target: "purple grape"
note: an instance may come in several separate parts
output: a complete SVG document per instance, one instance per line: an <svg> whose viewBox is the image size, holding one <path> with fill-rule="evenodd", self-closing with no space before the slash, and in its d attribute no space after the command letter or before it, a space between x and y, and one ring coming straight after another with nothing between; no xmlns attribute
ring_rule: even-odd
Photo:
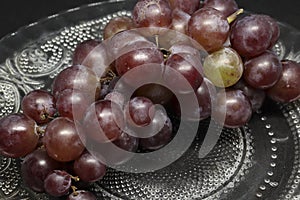
<svg viewBox="0 0 300 200"><path fill-rule="evenodd" d="M178 10L182 11L190 15L194 13L195 11L199 9L200 5L200 1L198 0L188 0L190 1L184 0L169 0L170 5L173 11L177 9Z"/></svg>
<svg viewBox="0 0 300 200"><path fill-rule="evenodd" d="M109 100L117 104L122 108L124 107L125 103L125 98L123 94L122 93L115 91L113 91L109 93L105 96L105 98L103 99L108 100Z"/></svg>
<svg viewBox="0 0 300 200"><path fill-rule="evenodd" d="M271 43L272 35L273 34L271 25L267 19L262 15L252 14L238 20L233 24L230 37L231 44L234 49L243 57L251 58L259 55L266 51L269 47Z"/></svg>
<svg viewBox="0 0 300 200"><path fill-rule="evenodd" d="M114 141L120 136L125 125L124 115L123 111L118 104L108 100L100 100L91 105L87 110L86 114L83 120L83 124L84 132L80 135L86 136L101 143L106 142Z"/></svg>
<svg viewBox="0 0 300 200"><path fill-rule="evenodd" d="M203 7L211 7L216 9L220 11L226 17L230 16L232 14L236 11L238 10L238 6L235 0L205 0L204 3Z"/></svg>
<svg viewBox="0 0 300 200"><path fill-rule="evenodd" d="M267 90L267 95L274 100L278 102L285 102L283 103L295 101L300 98L300 78L299 80L300 74L300 64L294 61L289 60L286 60L282 61L283 70L281 76L279 80L274 86Z"/></svg>
<svg viewBox="0 0 300 200"><path fill-rule="evenodd" d="M75 127L75 123L69 119L64 117L58 117L49 123L46 130L43 140L44 145L49 156L58 161L63 162L67 162L72 161L79 157L85 148L78 134L80 128L78 123Z"/></svg>
<svg viewBox="0 0 300 200"><path fill-rule="evenodd" d="M104 27L103 34L104 39L106 39L110 38L119 32L132 29L133 28L134 28L133 20L131 18L123 16L119 17L116 17L110 20L108 24Z"/></svg>
<svg viewBox="0 0 300 200"><path fill-rule="evenodd" d="M65 69L57 75L53 82L52 86L52 90L53 94L56 99L63 90L68 89L76 89L87 93L89 97L90 96L94 96L96 100L99 96L100 90L100 83L97 76L96 75L92 70L84 66L80 65L75 65L69 67Z"/></svg>
<svg viewBox="0 0 300 200"><path fill-rule="evenodd" d="M238 89L243 91L244 95L247 96L250 101L252 108L253 111L255 111L259 110L262 106L265 100L266 96L266 94L264 90L257 89L250 86L242 79L239 82L233 86L234 89Z"/></svg>
<svg viewBox="0 0 300 200"><path fill-rule="evenodd" d="M46 150L41 148L36 150L30 154L27 155L24 159L21 165L21 170L22 178L26 185L31 189L37 192L44 192L44 181L49 173L53 171L54 170L59 169L63 166L60 162L56 161L49 156L46 151Z"/></svg>
<svg viewBox="0 0 300 200"><path fill-rule="evenodd" d="M166 0L139 0L135 5L133 11L133 20L135 24L135 26L139 28L142 27L163 27L168 28L171 23L172 19L172 11L170 7L169 2Z"/></svg>
<svg viewBox="0 0 300 200"><path fill-rule="evenodd" d="M133 96L135 97L139 96L141 97L145 97L149 99L154 103L152 104L159 104L164 105L168 103L171 99L173 95L173 93L166 87L162 85L154 83L150 83L152 84L146 84L140 87L134 92Z"/></svg>
<svg viewBox="0 0 300 200"><path fill-rule="evenodd" d="M213 104L211 103L214 101L215 101L217 91L216 90L215 86L209 80L205 78L203 82L200 87L196 90L196 96L198 101L199 107L200 108L191 112L193 112L198 111L200 115L200 120L206 119L207 118L211 116L211 112Z"/></svg>
<svg viewBox="0 0 300 200"><path fill-rule="evenodd" d="M154 106L153 102L149 99L145 97L135 97L130 100L128 105L128 109L124 108L126 109L125 114L126 112L126 118L129 123L130 124L134 126L146 126L150 124L154 114L154 110L152 110L153 106Z"/></svg>
<svg viewBox="0 0 300 200"><path fill-rule="evenodd" d="M184 56L182 52L177 54L173 54L167 59L166 64L165 72L163 78L164 76L164 81L166 81L167 85L173 86L178 93L188 93L197 89L201 84L203 80L203 78L200 72L201 65L202 64L194 66L196 62L192 62L192 61L184 58L188 56L193 57L190 55ZM183 80L188 82L190 87L186 87L185 84L182 84ZM178 77L174 78L174 70L179 73ZM197 59L199 58L194 58Z"/></svg>
<svg viewBox="0 0 300 200"><path fill-rule="evenodd" d="M184 34L187 34L187 31L188 23L191 17L189 14L184 12L184 11L178 9L174 9L172 13L172 22L170 28L176 31L180 32Z"/></svg>
<svg viewBox="0 0 300 200"><path fill-rule="evenodd" d="M48 92L43 90L34 90L25 95L22 100L21 105L23 112L28 116L33 119L39 124L47 123L48 122L52 119L53 119L55 114L56 114L56 110L54 97Z"/></svg>
<svg viewBox="0 0 300 200"><path fill-rule="evenodd" d="M163 126L161 130L153 136L146 138L140 138L140 147L144 150L157 150L161 148L170 142L172 138L172 132L173 128L172 123L169 117L168 116L164 116L166 117L166 121L165 121ZM158 122L156 123L162 123L160 122L162 121Z"/></svg>
<svg viewBox="0 0 300 200"><path fill-rule="evenodd" d="M55 170L50 173L49 173L44 181L44 187L46 192L52 196L56 197L60 197L68 194L71 187L72 180L71 175L66 172L66 171L59 170Z"/></svg>
<svg viewBox="0 0 300 200"><path fill-rule="evenodd" d="M227 39L229 35L229 31L230 27L228 22L221 12L215 9L210 7L205 7L207 8L202 8L192 14L191 18L188 24L188 34L201 45L206 51L211 52L218 50L223 47L223 45Z"/></svg>
<svg viewBox="0 0 300 200"><path fill-rule="evenodd" d="M246 60L244 64L244 70L243 77L246 82L251 86L258 89L267 89L271 87L276 84L276 83L279 79L282 73L282 65L278 57L272 52L268 51L256 57Z"/></svg>
<svg viewBox="0 0 300 200"><path fill-rule="evenodd" d="M19 113L14 113L16 114L11 114L4 117L0 119L0 154L7 157L17 158L25 156L30 153L34 151L38 143L39 139L36 128L37 126L35 121L27 116L23 114Z"/></svg>
<svg viewBox="0 0 300 200"><path fill-rule="evenodd" d="M213 109L215 109L215 114L214 116L216 121L229 128L236 128L240 127L244 125L251 119L252 115L252 110L251 105L249 99L245 96L241 90L231 89L233 90L228 90L225 92L219 92L217 95L216 104L218 107ZM224 122L221 118L221 116L225 116Z"/></svg>
<svg viewBox="0 0 300 200"><path fill-rule="evenodd" d="M77 119L75 120L80 120L83 118L87 108L93 103L93 98L83 91L78 90L74 89L66 89L59 93L56 103L56 106L59 113L61 117L66 117L72 120Z"/></svg>
<svg viewBox="0 0 300 200"><path fill-rule="evenodd" d="M95 157L89 153L88 152L84 152L79 158L75 160L74 165L74 171L75 173L80 179L81 180L85 182L95 182L101 179L105 175L106 171L106 166L102 163Z"/></svg>
<svg viewBox="0 0 300 200"><path fill-rule="evenodd" d="M261 15L266 18L266 19L269 23L271 27L272 31L272 36L269 48L271 48L275 45L278 40L280 36L280 28L276 20L271 17L268 15Z"/></svg>
<svg viewBox="0 0 300 200"><path fill-rule="evenodd" d="M115 145L124 150L131 152L136 152L138 148L139 144L139 139L128 134L124 132L123 132L119 138L113 142Z"/></svg>

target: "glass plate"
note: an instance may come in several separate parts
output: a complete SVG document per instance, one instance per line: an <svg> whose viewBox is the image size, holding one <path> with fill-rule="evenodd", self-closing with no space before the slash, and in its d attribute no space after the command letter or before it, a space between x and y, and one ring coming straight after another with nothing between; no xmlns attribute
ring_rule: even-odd
<svg viewBox="0 0 300 200"><path fill-rule="evenodd" d="M130 174L109 169L103 180L94 184L89 188L101 199L207 199L249 200L254 199L287 200L300 200L300 153L300 101L287 104L278 104L267 100L262 110L255 114L248 125L239 129L224 129L216 146L205 158L200 159L197 154L200 144L198 138L185 154L177 161L171 165L156 172L141 174ZM22 28L17 32L7 36L0 41L0 113L0 118L12 112L18 112L20 108L20 101L25 94L34 89L49 89L53 78L63 69L70 65L72 53L77 43L87 39L96 38L101 38L103 28L110 19L116 16L130 16L135 0L122 0L97 3L70 10L47 18ZM44 194L35 193L24 186L20 177L20 160L0 157L0 200L14 199L47 200L52 198ZM274 50L280 57L300 61L300 32L285 24L280 23L281 31L281 37Z"/></svg>

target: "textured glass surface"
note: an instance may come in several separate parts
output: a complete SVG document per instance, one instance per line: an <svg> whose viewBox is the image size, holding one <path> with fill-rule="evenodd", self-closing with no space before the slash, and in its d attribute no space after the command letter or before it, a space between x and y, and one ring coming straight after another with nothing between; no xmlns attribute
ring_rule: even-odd
<svg viewBox="0 0 300 200"><path fill-rule="evenodd" d="M239 129L224 129L216 146L205 158L199 160L197 153L201 144L200 139L196 140L184 156L171 165L157 172L142 174L130 174L109 169L103 180L93 185L90 189L101 199L208 199L215 200L219 199L238 200L264 199L277 200L300 200L300 101L283 105L268 101L262 110L255 114L248 125ZM130 16L135 1L129 1L113 1L85 6L55 15L23 28L17 32L2 39L0 44L0 117L13 112L18 112L20 108L20 101L25 94L34 89L49 89L54 77L63 69L71 63L72 52L78 43L87 39L96 38L101 38L103 28L110 19L116 16ZM51 198L44 194L37 194L26 188L23 184L19 174L20 160L11 159L0 157L0 199L16 199L45 200ZM300 61L300 32L287 25L280 23L281 31L281 37L274 49L280 57ZM201 126L207 126L204 121Z"/></svg>

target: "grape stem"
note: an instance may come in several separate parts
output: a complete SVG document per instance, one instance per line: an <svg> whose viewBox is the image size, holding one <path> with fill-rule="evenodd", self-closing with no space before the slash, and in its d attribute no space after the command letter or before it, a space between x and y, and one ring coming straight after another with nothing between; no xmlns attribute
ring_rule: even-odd
<svg viewBox="0 0 300 200"><path fill-rule="evenodd" d="M244 11L244 9L240 9L238 10L232 14L228 17L227 18L228 23L230 24L234 21L236 20L237 16L243 13Z"/></svg>
<svg viewBox="0 0 300 200"><path fill-rule="evenodd" d="M71 188L73 192L74 196L77 196L78 194L77 190L78 188L74 186L71 186Z"/></svg>
<svg viewBox="0 0 300 200"><path fill-rule="evenodd" d="M108 69L107 73L106 71L106 76L101 78L100 77L100 82L103 83L108 82L115 78L117 75L110 69Z"/></svg>
<svg viewBox="0 0 300 200"><path fill-rule="evenodd" d="M80 178L78 176L74 176L70 175L71 176L71 180L72 179L76 182L80 181ZM76 187L76 189L77 189L77 188Z"/></svg>

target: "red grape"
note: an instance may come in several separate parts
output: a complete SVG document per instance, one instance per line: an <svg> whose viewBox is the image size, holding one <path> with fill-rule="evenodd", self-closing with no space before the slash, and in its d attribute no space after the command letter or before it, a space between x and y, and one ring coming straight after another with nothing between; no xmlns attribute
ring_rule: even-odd
<svg viewBox="0 0 300 200"><path fill-rule="evenodd" d="M68 194L71 187L71 181L72 183L71 175L64 171L60 170L55 170L50 173L49 173L44 181L44 187L46 192L52 196L56 197L60 197Z"/></svg>
<svg viewBox="0 0 300 200"><path fill-rule="evenodd" d="M140 42L136 42L136 43L129 45L126 47L127 53L123 54L118 58L116 60L116 69L117 71L120 76L124 74L134 68L147 63L153 63L162 64L164 61L163 55L162 53L154 44L150 45L150 43ZM131 51L129 50L132 49Z"/></svg>
<svg viewBox="0 0 300 200"><path fill-rule="evenodd" d="M192 14L197 10L199 9L200 5L200 1L198 0L188 0L190 1L184 0L169 0L170 5L173 11L176 9L180 10L191 15Z"/></svg>
<svg viewBox="0 0 300 200"><path fill-rule="evenodd" d="M101 44L101 41L93 39L89 39L91 40L86 40L78 44L75 49L73 53L73 65L82 65L84 61L87 57L97 46ZM86 62L86 67L89 67ZM96 56L93 58L97 59Z"/></svg>
<svg viewBox="0 0 300 200"><path fill-rule="evenodd" d="M283 70L278 82L272 87L268 90L267 91L267 95L277 102L290 102L296 100L300 98L300 78L299 80L300 74L300 64L294 61L289 60L286 60L282 61Z"/></svg>
<svg viewBox="0 0 300 200"><path fill-rule="evenodd" d="M27 116L23 114L19 113L15 113L6 116L0 119L0 154L7 157L17 158L25 156L30 153L34 151L38 143L39 139L36 128L37 126L35 121Z"/></svg>
<svg viewBox="0 0 300 200"><path fill-rule="evenodd" d="M140 138L140 147L145 150L157 150L161 148L170 142L172 138L172 133L173 127L170 119L168 116L164 116L166 117L166 121L165 121L163 126L162 129L153 136L146 138ZM160 123L162 122L157 122Z"/></svg>
<svg viewBox="0 0 300 200"><path fill-rule="evenodd" d="M21 105L24 114L25 114L36 121L39 124L47 123L48 122L53 118L56 113L55 101L53 96L48 92L43 90L34 90L26 94L22 100Z"/></svg>
<svg viewBox="0 0 300 200"><path fill-rule="evenodd" d="M127 31L123 31L116 34L111 38L107 41L107 50L109 51L110 57L110 62L112 62L121 55L124 53L121 53L125 51L123 50L128 48L127 47L132 45L137 42L148 42L150 45L150 42L136 30L129 30ZM133 48L129 50L133 50L136 48Z"/></svg>
<svg viewBox="0 0 300 200"><path fill-rule="evenodd" d="M214 108L215 112L214 116L217 121L222 124L226 127L231 128L237 128L242 126L246 124L250 119L252 115L252 110L251 105L249 99L245 96L241 90L235 90L231 89L233 90L228 90L224 92L219 92L217 95L216 102L217 108ZM225 119L221 119L220 116L225 116Z"/></svg>
<svg viewBox="0 0 300 200"><path fill-rule="evenodd" d="M267 89L271 87L276 84L280 77L282 72L282 65L278 57L272 52L266 52L258 56L247 60L244 64L244 72L243 76L245 81L251 86L255 88L262 89Z"/></svg>
<svg viewBox="0 0 300 200"><path fill-rule="evenodd" d="M188 23L191 17L190 15L178 9L174 9L172 13L172 22L170 28L176 31L180 32L184 34L187 34L187 31Z"/></svg>
<svg viewBox="0 0 300 200"><path fill-rule="evenodd" d="M238 20L233 24L230 37L231 45L241 56L246 57L254 57L259 55L266 51L269 47L271 43L272 35L272 28L269 22L264 16L256 14L252 14Z"/></svg>
<svg viewBox="0 0 300 200"><path fill-rule="evenodd" d="M172 19L172 11L169 4L167 0L139 0L135 5L133 11L133 20L137 28L144 27L163 27L168 28L171 23Z"/></svg>
<svg viewBox="0 0 300 200"><path fill-rule="evenodd" d="M134 97L129 101L128 108L126 110L126 115L127 121L131 124L129 125L138 126L146 126L150 124L152 119L153 119L154 113L153 106L154 106L153 102L149 99L145 97Z"/></svg>
<svg viewBox="0 0 300 200"><path fill-rule="evenodd" d="M74 160L80 156L84 149L82 142L79 137L77 129L80 129L79 125L75 126L73 122L67 118L59 117L50 122L47 127L46 130L43 141L47 152L49 156L56 160L63 162L68 162Z"/></svg>
<svg viewBox="0 0 300 200"><path fill-rule="evenodd" d="M86 114L83 120L83 124L84 132L80 134L84 136L87 135L92 139L100 143L114 141L120 136L125 125L125 123L123 111L119 105L111 101L107 100L100 100L91 105L87 110Z"/></svg>
<svg viewBox="0 0 300 200"><path fill-rule="evenodd" d="M60 93L57 99L56 104L57 109L61 117L66 117L72 120L77 119L75 120L80 120L83 118L87 108L93 103L93 98L83 91L81 91L74 89L65 89Z"/></svg>
<svg viewBox="0 0 300 200"><path fill-rule="evenodd" d="M201 63L200 65L201 66L193 64L196 62L192 62L189 60L193 59L193 56L188 54L185 56L182 55L185 53L178 54L180 53L176 54L173 54L168 58L166 62L166 66L164 74L164 79L168 85L172 85L176 90L176 92L181 93L187 93L197 89L201 84L203 80L203 78L200 72L200 68L202 67ZM182 83L185 79L190 85L190 87L187 87L183 84ZM173 70L174 70L180 74L175 79ZM192 58L188 60L184 57L188 57Z"/></svg>
<svg viewBox="0 0 300 200"><path fill-rule="evenodd" d="M238 10L238 6L235 0L205 0L203 6L206 7L212 7L220 11L226 17L230 16L232 14L236 11Z"/></svg>
<svg viewBox="0 0 300 200"><path fill-rule="evenodd" d="M234 89L238 89L243 91L244 95L247 96L250 101L252 108L253 111L256 111L261 108L265 100L266 96L266 94L264 90L257 89L252 87L246 83L242 78L238 83L233 86Z"/></svg>
<svg viewBox="0 0 300 200"><path fill-rule="evenodd" d="M125 98L123 94L117 91L113 91L109 93L105 96L104 100L105 98L105 100L109 100L117 104L122 108L124 107L125 103Z"/></svg>
<svg viewBox="0 0 300 200"><path fill-rule="evenodd" d="M124 132L123 132L119 138L113 142L115 145L124 150L131 152L136 152L138 149L139 143L139 139L128 134Z"/></svg>
<svg viewBox="0 0 300 200"><path fill-rule="evenodd" d="M105 175L106 171L106 166L103 164L95 157L89 153L88 152L84 152L79 158L75 160L74 165L74 171L75 173L80 179L81 180L85 182L94 182L99 180Z"/></svg>
<svg viewBox="0 0 300 200"><path fill-rule="evenodd" d="M280 36L280 28L278 24L275 20L276 19L274 19L268 15L262 15L269 23L271 27L272 31L272 35L270 44L269 48L271 48L275 45L278 40Z"/></svg>
<svg viewBox="0 0 300 200"><path fill-rule="evenodd" d="M95 96L95 98L98 98L100 90L100 83L95 73L90 69L84 66L80 65L74 65L65 69L58 74L54 80L52 86L52 91L56 99L58 97L59 93L66 89L78 89L78 90L86 92L89 96Z"/></svg>
<svg viewBox="0 0 300 200"><path fill-rule="evenodd" d="M132 19L128 17L123 16L121 17L116 17L110 20L108 24L105 27L103 31L104 33L103 32L104 39L106 39L110 38L116 34L117 33L125 30L129 30L135 27L134 26Z"/></svg>
<svg viewBox="0 0 300 200"><path fill-rule="evenodd" d="M33 190L37 192L44 192L44 181L49 173L56 169L60 169L62 166L62 164L55 160L51 158L43 148L40 148L29 154L25 157L21 165L21 172L23 180L28 187Z"/></svg>
<svg viewBox="0 0 300 200"><path fill-rule="evenodd" d="M145 97L149 99L154 103L152 104L159 104L164 105L168 103L171 99L173 97L173 93L166 87L162 85L154 83L149 83L151 84L146 84L140 87L134 92L133 96L136 97L136 96Z"/></svg>
<svg viewBox="0 0 300 200"><path fill-rule="evenodd" d="M110 63L109 60L107 53L107 47L105 46L106 42L101 42L97 40L88 40L78 44L78 45L75 50L73 56L73 65L82 65L92 70L98 77L102 77L105 73L105 72L108 68Z"/></svg>
<svg viewBox="0 0 300 200"><path fill-rule="evenodd" d="M206 8L202 8L192 14L191 18L188 25L188 34L201 45L202 45L205 50L209 52L212 52L220 49L223 45L227 39L229 35L229 29L230 27L228 22L221 12L213 8L208 7Z"/></svg>

